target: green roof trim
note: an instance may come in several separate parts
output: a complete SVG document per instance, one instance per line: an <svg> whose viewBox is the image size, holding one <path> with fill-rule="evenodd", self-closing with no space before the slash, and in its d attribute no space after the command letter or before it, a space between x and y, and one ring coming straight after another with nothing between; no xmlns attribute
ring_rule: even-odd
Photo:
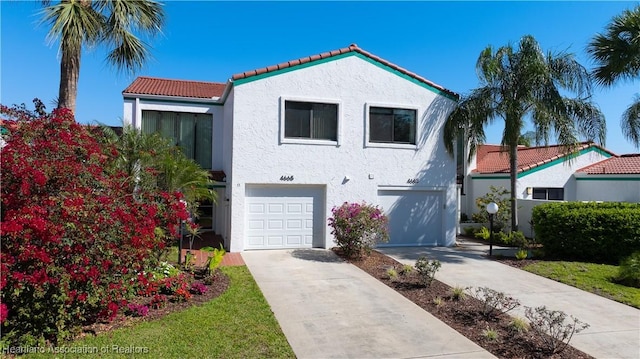
<svg viewBox="0 0 640 359"><path fill-rule="evenodd" d="M640 177L625 177L627 178L621 177L600 177L600 175L588 175L587 177L583 177L581 176L576 178L577 181L640 181ZM598 176L596 177L590 177L592 176Z"/></svg>
<svg viewBox="0 0 640 359"><path fill-rule="evenodd" d="M545 169L560 163L568 160L572 155L570 154L562 157L535 167L517 174L517 178L521 178L534 173ZM576 156L576 157L590 152L596 152L608 158L612 156L610 153L605 151L598 147L594 146L590 146L590 147L580 150Z"/></svg>
<svg viewBox="0 0 640 359"><path fill-rule="evenodd" d="M198 104L210 106L222 106L225 104L223 103L207 101L200 101L196 100L192 101L179 100L165 99L153 99L141 97L123 96L124 100L131 100L140 99L141 101L162 104L172 103L175 104ZM145 96L142 93L141 96Z"/></svg>
<svg viewBox="0 0 640 359"><path fill-rule="evenodd" d="M456 102L458 101L458 97L408 75L375 60L367 56L355 51L344 53L308 62L261 74L240 79L233 81L236 86L255 81L261 80L273 76L275 76L317 65L342 59L351 56L355 56L376 66L433 92Z"/></svg>

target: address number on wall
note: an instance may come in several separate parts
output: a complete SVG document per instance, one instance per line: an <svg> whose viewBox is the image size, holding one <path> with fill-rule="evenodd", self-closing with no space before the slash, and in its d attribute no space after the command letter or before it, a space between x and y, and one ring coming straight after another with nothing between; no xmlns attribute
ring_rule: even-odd
<svg viewBox="0 0 640 359"><path fill-rule="evenodd" d="M292 181L294 180L294 176L292 175L284 176L284 175L280 177L280 181Z"/></svg>
<svg viewBox="0 0 640 359"><path fill-rule="evenodd" d="M411 178L407 180L407 183L410 184L417 184L419 183L419 179L415 178Z"/></svg>

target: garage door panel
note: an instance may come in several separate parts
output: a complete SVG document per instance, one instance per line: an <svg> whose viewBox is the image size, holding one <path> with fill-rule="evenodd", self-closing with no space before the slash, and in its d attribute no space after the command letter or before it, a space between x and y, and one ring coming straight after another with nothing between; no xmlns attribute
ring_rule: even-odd
<svg viewBox="0 0 640 359"><path fill-rule="evenodd" d="M379 191L379 203L389 218L389 224L390 240L387 246L408 246L437 245L443 241L442 192L438 191L386 191Z"/></svg>
<svg viewBox="0 0 640 359"><path fill-rule="evenodd" d="M249 209L246 219L246 227L247 249L288 248L305 248L313 246L314 235L322 232L324 202L323 189L319 187L265 187L255 186L247 189L246 201Z"/></svg>

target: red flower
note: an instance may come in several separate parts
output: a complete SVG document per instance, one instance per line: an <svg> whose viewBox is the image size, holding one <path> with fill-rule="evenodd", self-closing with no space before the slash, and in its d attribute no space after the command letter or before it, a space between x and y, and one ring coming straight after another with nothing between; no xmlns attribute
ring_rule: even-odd
<svg viewBox="0 0 640 359"><path fill-rule="evenodd" d="M0 323L4 323L7 320L9 311L5 303L0 303Z"/></svg>

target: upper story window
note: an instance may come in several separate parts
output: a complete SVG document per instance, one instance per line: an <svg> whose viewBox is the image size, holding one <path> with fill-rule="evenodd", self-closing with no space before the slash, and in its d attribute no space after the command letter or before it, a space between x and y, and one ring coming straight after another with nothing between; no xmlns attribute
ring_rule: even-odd
<svg viewBox="0 0 640 359"><path fill-rule="evenodd" d="M307 139L337 141L338 123L338 105L330 103L318 103L294 101L285 100L284 137L288 139Z"/></svg>
<svg viewBox="0 0 640 359"><path fill-rule="evenodd" d="M369 143L382 143L403 144L416 145L416 115L417 111L414 109L407 109L380 107L369 106Z"/></svg>
<svg viewBox="0 0 640 359"><path fill-rule="evenodd" d="M548 200L564 200L564 188L535 188L534 186L532 197L533 199Z"/></svg>
<svg viewBox="0 0 640 359"><path fill-rule="evenodd" d="M162 111L142 110L142 131L145 133L158 133L164 137L172 140L175 145L179 146L187 158L193 159L204 169L212 169L212 143L213 119L211 114L200 114Z"/></svg>

